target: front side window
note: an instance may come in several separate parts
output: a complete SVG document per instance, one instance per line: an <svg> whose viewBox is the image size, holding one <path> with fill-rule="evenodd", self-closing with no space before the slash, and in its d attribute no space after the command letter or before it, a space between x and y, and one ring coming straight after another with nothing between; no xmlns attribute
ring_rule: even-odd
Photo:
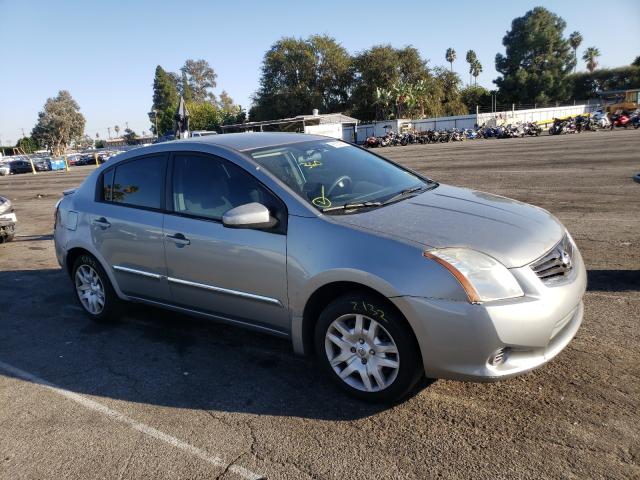
<svg viewBox="0 0 640 480"><path fill-rule="evenodd" d="M249 152L252 158L295 191L304 199L321 211L337 211L342 207L352 206L355 210L357 205L368 207L382 206L386 202L402 198L403 194L415 192L436 186L437 184L424 179L364 150L340 141L321 140L253 150Z"/></svg>
<svg viewBox="0 0 640 480"><path fill-rule="evenodd" d="M272 194L265 189L254 177L239 167L232 163L213 156L193 153L181 153L175 155L172 177L172 194L173 210L178 213L209 219L220 220L225 212L235 207L249 203L256 202L263 204L273 211L278 208L277 203Z"/></svg>
<svg viewBox="0 0 640 480"><path fill-rule="evenodd" d="M165 156L150 156L119 164L115 168L112 187L110 193L107 186L102 186L105 194L105 200L132 206L160 209L162 205L162 198L164 190L164 177L166 165ZM110 195L109 200L106 195Z"/></svg>

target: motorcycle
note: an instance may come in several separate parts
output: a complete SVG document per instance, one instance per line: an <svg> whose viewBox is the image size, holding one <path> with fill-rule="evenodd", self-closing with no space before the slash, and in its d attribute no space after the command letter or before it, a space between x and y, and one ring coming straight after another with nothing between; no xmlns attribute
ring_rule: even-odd
<svg viewBox="0 0 640 480"><path fill-rule="evenodd" d="M380 146L380 140L378 137L372 136L368 136L370 137L367 137L364 143L364 147L367 148L375 148Z"/></svg>
<svg viewBox="0 0 640 480"><path fill-rule="evenodd" d="M595 125L596 126L602 129L611 128L611 123L606 113L600 110L592 114L592 120Z"/></svg>
<svg viewBox="0 0 640 480"><path fill-rule="evenodd" d="M627 128L630 123L630 116L627 111L619 111L610 116L611 125L610 129L612 130L616 127L622 127Z"/></svg>

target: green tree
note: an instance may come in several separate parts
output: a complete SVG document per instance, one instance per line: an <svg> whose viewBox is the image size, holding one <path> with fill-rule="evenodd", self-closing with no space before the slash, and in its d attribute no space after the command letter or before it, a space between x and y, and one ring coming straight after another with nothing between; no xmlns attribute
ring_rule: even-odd
<svg viewBox="0 0 640 480"><path fill-rule="evenodd" d="M639 66L640 68L640 56L637 56L631 64L633 66Z"/></svg>
<svg viewBox="0 0 640 480"><path fill-rule="evenodd" d="M190 130L204 130L213 131L218 130L223 121L223 117L222 113L217 106L209 102L190 102L185 105L190 114L189 118Z"/></svg>
<svg viewBox="0 0 640 480"><path fill-rule="evenodd" d="M396 49L389 45L379 45L359 53L353 60L354 81L351 100L353 115L362 120L375 120L378 106L376 98L376 92L378 88L390 91L394 85L401 83L407 85L415 85L421 80L430 78L430 74L425 60L421 58L418 50L410 46L400 49Z"/></svg>
<svg viewBox="0 0 640 480"><path fill-rule="evenodd" d="M157 135L163 135L173 130L174 122L173 118L178 105L179 98L178 89L174 78L159 65L156 68L153 86L153 103L151 111L148 114L152 125L151 129ZM157 123L157 131L156 130L156 121Z"/></svg>
<svg viewBox="0 0 640 480"><path fill-rule="evenodd" d="M506 50L505 55L498 53L496 57L496 70L502 75L494 81L500 90L500 96L504 101L518 103L546 103L553 100L566 100L570 87L565 80L575 65L569 41L562 36L567 23L562 18L542 7L537 7L523 15L513 20L510 29L504 37L502 42Z"/></svg>
<svg viewBox="0 0 640 480"><path fill-rule="evenodd" d="M136 138L137 140L137 134L131 129L126 127L123 137L128 146L129 145L134 145L137 143Z"/></svg>
<svg viewBox="0 0 640 480"><path fill-rule="evenodd" d="M446 56L445 54L446 61L450 63L450 70L453 71L452 65L453 63L456 59L456 51L452 48L451 47L446 50Z"/></svg>
<svg viewBox="0 0 640 480"><path fill-rule="evenodd" d="M225 112L233 112L236 110L236 106L233 101L233 100L225 90L223 90L220 95L218 103L220 109Z"/></svg>
<svg viewBox="0 0 640 480"><path fill-rule="evenodd" d="M441 114L447 116L463 115L468 113L467 107L462 101L460 93L461 80L457 73L445 69L447 68L437 67L434 70L436 79L440 86L442 92L441 99Z"/></svg>
<svg viewBox="0 0 640 480"><path fill-rule="evenodd" d="M193 102L202 102L206 101L215 102L215 95L210 91L217 86L216 80L217 75L213 69L206 60L202 59L197 60L187 59L181 70L184 79L186 77L187 83L191 92Z"/></svg>
<svg viewBox="0 0 640 480"><path fill-rule="evenodd" d="M597 69L593 73L585 72L580 72L569 76L567 80L571 87L572 97L578 99L587 99L597 97L597 92L601 90L625 90L635 88L640 88L640 66L627 66L611 69Z"/></svg>
<svg viewBox="0 0 640 480"><path fill-rule="evenodd" d="M307 39L283 38L274 43L264 56L259 89L254 96L250 116L252 120L260 120L289 117L301 114L309 114L316 107L326 114L343 110L347 105L348 95L352 77L350 56L338 42L331 37L315 35Z"/></svg>
<svg viewBox="0 0 640 480"><path fill-rule="evenodd" d="M119 136L120 128L118 125L115 125L114 128L115 134L116 132L116 137L118 137Z"/></svg>
<svg viewBox="0 0 640 480"><path fill-rule="evenodd" d="M601 55L599 50L595 47L588 47L584 53L582 58L586 63L587 68L590 73L594 72L598 65L597 59Z"/></svg>
<svg viewBox="0 0 640 480"><path fill-rule="evenodd" d="M185 102L189 102L193 101L193 94L187 77L186 72L183 71L181 77L179 87L180 85L179 91L180 95L184 98Z"/></svg>
<svg viewBox="0 0 640 480"><path fill-rule="evenodd" d="M18 140L15 147L20 149L27 154L32 153L38 149L38 142L32 137L28 137L26 136Z"/></svg>
<svg viewBox="0 0 640 480"><path fill-rule="evenodd" d="M413 93L418 110L416 113L420 118L431 117L435 117L440 115L442 110L442 102L443 92L442 87L437 80L430 75L429 77L419 80L416 84L413 85Z"/></svg>
<svg viewBox="0 0 640 480"><path fill-rule="evenodd" d="M43 109L38 115L38 120L32 131L32 136L38 144L46 147L55 155L59 155L63 153L71 142L80 138L84 132L85 122L85 118L80 112L79 106L68 91L62 89L56 97L47 99Z"/></svg>
<svg viewBox="0 0 640 480"><path fill-rule="evenodd" d="M491 103L491 94L485 87L474 85L476 86L469 86L461 90L460 95L461 100L466 106L470 113L475 113L477 106L481 108L489 108Z"/></svg>
<svg viewBox="0 0 640 480"><path fill-rule="evenodd" d="M582 43L583 39L582 35L577 31L573 31L569 36L569 41L570 45L574 52L574 59L575 63L574 68L574 74L576 70L577 60L577 50L581 43Z"/></svg>
<svg viewBox="0 0 640 480"><path fill-rule="evenodd" d="M469 84L471 84L471 78L473 74L474 64L478 61L476 53L472 50L468 50L466 54L466 60L468 64L469 62L469 68L470 80Z"/></svg>

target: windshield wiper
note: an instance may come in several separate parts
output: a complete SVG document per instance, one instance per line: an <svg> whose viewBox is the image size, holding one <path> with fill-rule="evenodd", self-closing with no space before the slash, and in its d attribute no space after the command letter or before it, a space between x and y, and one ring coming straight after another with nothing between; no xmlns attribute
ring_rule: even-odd
<svg viewBox="0 0 640 480"><path fill-rule="evenodd" d="M382 205L386 205L397 201L403 198L415 193L427 189L427 184L418 186L402 190L402 191L383 202L382 201Z"/></svg>
<svg viewBox="0 0 640 480"><path fill-rule="evenodd" d="M324 213L332 211L345 210L382 206L384 204L381 202L372 202L366 201L368 202L346 203L342 205L335 206L323 208L321 211Z"/></svg>

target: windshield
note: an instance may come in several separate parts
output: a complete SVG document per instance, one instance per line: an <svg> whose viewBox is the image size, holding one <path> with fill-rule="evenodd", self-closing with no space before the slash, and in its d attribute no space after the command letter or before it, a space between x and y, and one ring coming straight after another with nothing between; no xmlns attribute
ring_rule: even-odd
<svg viewBox="0 0 640 480"><path fill-rule="evenodd" d="M321 140L253 150L248 152L254 160L286 184L307 201L321 211L336 211L340 206L353 209L379 206L386 201L400 199L405 195L416 192L436 185L428 181L362 149L341 141Z"/></svg>

